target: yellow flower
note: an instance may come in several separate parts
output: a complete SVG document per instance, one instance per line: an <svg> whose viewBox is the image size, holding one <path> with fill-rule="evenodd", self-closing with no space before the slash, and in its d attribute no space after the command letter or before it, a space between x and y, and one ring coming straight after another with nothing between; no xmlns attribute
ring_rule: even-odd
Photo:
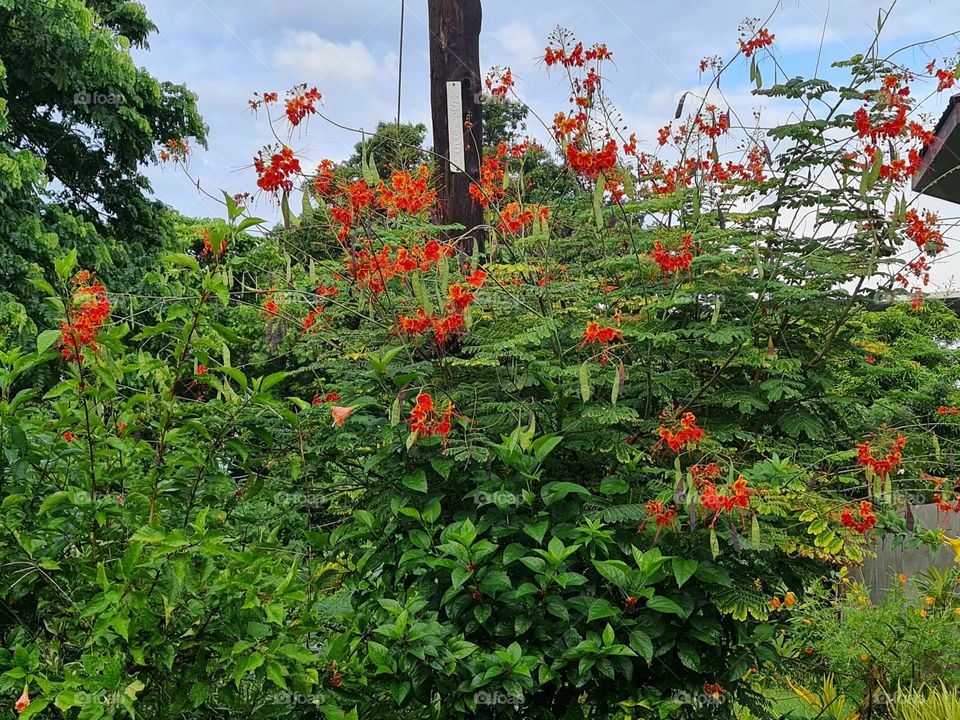
<svg viewBox="0 0 960 720"><path fill-rule="evenodd" d="M920 617L922 618L926 618L928 615L927 611L923 609L922 608L919 612Z"/></svg>
<svg viewBox="0 0 960 720"><path fill-rule="evenodd" d="M960 607L958 607L954 609L954 615L960 617Z"/></svg>
<svg viewBox="0 0 960 720"><path fill-rule="evenodd" d="M927 606L931 606L935 604L935 600L934 598L930 596L926 596L925 598L925 602Z"/></svg>
<svg viewBox="0 0 960 720"><path fill-rule="evenodd" d="M944 535L943 540L944 542L952 547L955 553L955 562L960 563L960 538L952 538Z"/></svg>
<svg viewBox="0 0 960 720"><path fill-rule="evenodd" d="M869 659L869 655L868 654L864 652L865 653L861 653L859 657L861 661L865 662Z"/></svg>
<svg viewBox="0 0 960 720"><path fill-rule="evenodd" d="M850 579L848 577L844 577L841 582L845 584L849 584L850 583Z"/></svg>
<svg viewBox="0 0 960 720"><path fill-rule="evenodd" d="M899 582L902 584L906 584L907 580L907 576L903 573L899 573L897 577L898 577Z"/></svg>

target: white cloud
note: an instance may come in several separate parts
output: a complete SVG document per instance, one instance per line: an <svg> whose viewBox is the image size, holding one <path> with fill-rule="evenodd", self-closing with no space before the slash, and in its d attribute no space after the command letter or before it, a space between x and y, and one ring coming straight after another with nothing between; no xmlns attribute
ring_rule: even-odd
<svg viewBox="0 0 960 720"><path fill-rule="evenodd" d="M494 36L512 60L516 59L524 62L531 62L543 55L543 50L546 45L544 37L538 36L526 25L518 23L512 23L494 32Z"/></svg>
<svg viewBox="0 0 960 720"><path fill-rule="evenodd" d="M368 82L377 76L379 68L376 60L364 44L359 41L337 42L326 39L310 31L287 31L284 38L275 54L274 60L278 66L287 70L296 70L312 84L336 84L350 85Z"/></svg>

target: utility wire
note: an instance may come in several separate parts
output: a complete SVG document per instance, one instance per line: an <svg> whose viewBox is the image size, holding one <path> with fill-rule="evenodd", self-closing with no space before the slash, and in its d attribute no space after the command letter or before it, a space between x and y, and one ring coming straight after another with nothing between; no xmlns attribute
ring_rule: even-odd
<svg viewBox="0 0 960 720"><path fill-rule="evenodd" d="M404 49L404 29L405 7L405 0L401 0L400 23L399 51L398 68L397 110L396 120L397 126L397 133L398 141L400 136L401 114L402 86L403 57Z"/></svg>

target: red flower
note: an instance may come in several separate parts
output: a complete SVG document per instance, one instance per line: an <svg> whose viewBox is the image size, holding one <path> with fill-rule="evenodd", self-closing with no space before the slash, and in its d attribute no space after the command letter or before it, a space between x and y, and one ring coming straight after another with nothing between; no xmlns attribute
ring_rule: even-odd
<svg viewBox="0 0 960 720"><path fill-rule="evenodd" d="M98 348L97 336L103 324L109 316L112 306L106 295L106 290L98 281L92 280L92 274L85 270L78 273L72 281L75 286L71 306L67 313L66 320L61 324L60 335L61 355L68 360L83 361L82 348L87 347L96 352Z"/></svg>
<svg viewBox="0 0 960 720"><path fill-rule="evenodd" d="M936 77L938 81L937 92L951 88L955 85L956 77L953 72L941 69L937 69L936 72Z"/></svg>
<svg viewBox="0 0 960 720"><path fill-rule="evenodd" d="M692 236L688 234L683 238L681 250L675 254L673 254L667 251L660 240L655 241L651 256L658 266L664 275L683 270L688 270L690 267L695 254L690 250L692 243Z"/></svg>
<svg viewBox="0 0 960 720"><path fill-rule="evenodd" d="M72 432L68 431L63 434L63 439L67 442L71 442L75 437L75 436Z"/></svg>
<svg viewBox="0 0 960 720"><path fill-rule="evenodd" d="M869 441L857 446L859 465L872 470L878 477L885 478L902 463L902 451L907 441L902 435L898 434L886 456L879 459L873 457Z"/></svg>
<svg viewBox="0 0 960 720"><path fill-rule="evenodd" d="M207 374L208 370L205 365L199 363L195 371L196 375L201 376Z"/></svg>
<svg viewBox="0 0 960 720"><path fill-rule="evenodd" d="M656 543L661 532L666 528L673 529L678 513L674 507L666 508L662 502L658 501L648 501L645 505L647 516L643 522L637 529L638 534L643 531L648 521L653 518L657 528L653 542Z"/></svg>
<svg viewBox="0 0 960 720"><path fill-rule="evenodd" d="M478 289L482 287L488 275L483 269L476 269L472 275L466 278L466 282L473 287Z"/></svg>
<svg viewBox="0 0 960 720"><path fill-rule="evenodd" d="M276 302L272 300L266 300L263 305L263 309L264 313L268 316L275 316L279 315L280 310Z"/></svg>
<svg viewBox="0 0 960 720"><path fill-rule="evenodd" d="M600 151L580 150L572 142L567 148L567 162L573 171L589 180L596 180L600 174L608 174L617 165L617 142L611 139Z"/></svg>
<svg viewBox="0 0 960 720"><path fill-rule="evenodd" d="M741 51L746 57L750 57L755 51L764 47L770 46L775 38L775 35L769 33L766 28L760 28L753 36L746 40L738 40Z"/></svg>
<svg viewBox="0 0 960 720"><path fill-rule="evenodd" d="M601 364L607 364L609 357L609 346L615 340L623 340L622 332L618 329L613 327L602 327L598 322L590 321L587 325L583 335L583 340L581 344L581 348L588 344L598 344L603 346Z"/></svg>
<svg viewBox="0 0 960 720"><path fill-rule="evenodd" d="M722 686L716 683L704 683L703 688L706 693L711 696L715 699L719 699L726 691Z"/></svg>
<svg viewBox="0 0 960 720"><path fill-rule="evenodd" d="M309 114L316 114L316 110L314 104L322 100L322 96L319 92L316 87L297 94L293 91L289 94L286 102L285 111L288 119L292 126L296 127ZM305 85L300 87L305 89Z"/></svg>
<svg viewBox="0 0 960 720"><path fill-rule="evenodd" d="M960 414L960 410L955 406L940 406L938 409L938 413L942 415L951 415L956 416Z"/></svg>
<svg viewBox="0 0 960 720"><path fill-rule="evenodd" d="M321 306L310 311L302 323L302 327L304 331L308 331L313 328L316 320L324 312L324 308Z"/></svg>
<svg viewBox="0 0 960 720"><path fill-rule="evenodd" d="M454 415L454 405L449 402L443 414L437 414L432 397L428 392L418 394L415 404L407 421L410 425L411 432L424 437L439 435L445 444L452 428L451 420Z"/></svg>
<svg viewBox="0 0 960 720"><path fill-rule="evenodd" d="M293 182L291 178L294 174L302 172L299 161L289 147L283 146L279 152L274 152L265 157L263 148L253 160L255 170L258 176L257 185L266 192L275 193L279 190L289 193L293 188Z"/></svg>
<svg viewBox="0 0 960 720"><path fill-rule="evenodd" d="M696 416L690 412L685 412L678 423L672 429L662 425L658 430L660 438L657 444L665 443L673 452L678 453L685 447L695 445L705 437L704 431L696 424Z"/></svg>
<svg viewBox="0 0 960 720"><path fill-rule="evenodd" d="M861 534L865 534L869 530L876 526L876 517L873 512L872 505L869 501L861 501L857 512L848 508L843 510L841 514L841 522L844 526L852 528Z"/></svg>
<svg viewBox="0 0 960 720"><path fill-rule="evenodd" d="M700 486L701 500L703 507L714 512L710 527L713 527L721 513L726 512L730 513L735 509L745 510L749 508L749 498L751 491L745 478L741 475L734 483L718 491L715 485L709 481L703 481Z"/></svg>
<svg viewBox="0 0 960 720"><path fill-rule="evenodd" d="M377 187L378 195L376 201L379 206L387 211L389 218L399 214L417 215L434 206L437 198L437 190L429 188L429 170L426 165L422 165L415 176L406 170L394 172L391 176L390 185L381 182Z"/></svg>
<svg viewBox="0 0 960 720"><path fill-rule="evenodd" d="M507 67L504 68L496 67L490 70L485 81L485 85L493 97L501 100L507 97L509 91L514 85L511 68Z"/></svg>
<svg viewBox="0 0 960 720"><path fill-rule="evenodd" d="M922 217L916 210L912 209L905 214L905 228L904 232L907 238L915 242L918 248L929 255L937 255L946 247L941 232L935 228L939 220L938 215L927 210Z"/></svg>

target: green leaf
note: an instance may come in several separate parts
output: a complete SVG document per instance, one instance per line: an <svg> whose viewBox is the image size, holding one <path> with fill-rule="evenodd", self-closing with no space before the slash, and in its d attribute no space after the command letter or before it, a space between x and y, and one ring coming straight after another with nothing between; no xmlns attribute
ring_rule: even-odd
<svg viewBox="0 0 960 720"><path fill-rule="evenodd" d="M604 619L618 616L619 610L615 607L606 599L599 598L594 600L591 604L588 611L588 623L598 619Z"/></svg>
<svg viewBox="0 0 960 720"><path fill-rule="evenodd" d="M606 495L615 495L625 493L629 491L629 484L622 478L618 476L611 476L607 475L601 482L600 487L600 492Z"/></svg>
<svg viewBox="0 0 960 720"><path fill-rule="evenodd" d="M696 571L699 565L698 561L691 559L686 559L677 557L672 560L672 566L675 578L679 587L682 587Z"/></svg>
<svg viewBox="0 0 960 720"><path fill-rule="evenodd" d="M197 259L184 253L168 253L163 256L164 261L169 264L188 268L194 271L199 271L200 267Z"/></svg>
<svg viewBox="0 0 960 720"><path fill-rule="evenodd" d="M405 487L418 492L425 493L428 491L427 477L423 470L418 470L408 475L404 476L402 482Z"/></svg>
<svg viewBox="0 0 960 720"><path fill-rule="evenodd" d="M665 613L674 614L682 617L686 615L683 609L674 601L662 596L655 596L647 600L647 607L650 609L660 613Z"/></svg>
<svg viewBox="0 0 960 720"><path fill-rule="evenodd" d="M632 649L638 653L638 655L645 659L648 665L652 662L653 656L653 645L649 636L641 631L637 630L629 633L629 644Z"/></svg>
<svg viewBox="0 0 960 720"><path fill-rule="evenodd" d="M572 492L583 496L588 497L592 494L584 486L571 482L560 481L548 483L541 488L541 495L546 505L549 506L563 499Z"/></svg>
<svg viewBox="0 0 960 720"><path fill-rule="evenodd" d="M52 329L41 332L37 338L36 344L38 354L42 354L61 338L61 331Z"/></svg>

